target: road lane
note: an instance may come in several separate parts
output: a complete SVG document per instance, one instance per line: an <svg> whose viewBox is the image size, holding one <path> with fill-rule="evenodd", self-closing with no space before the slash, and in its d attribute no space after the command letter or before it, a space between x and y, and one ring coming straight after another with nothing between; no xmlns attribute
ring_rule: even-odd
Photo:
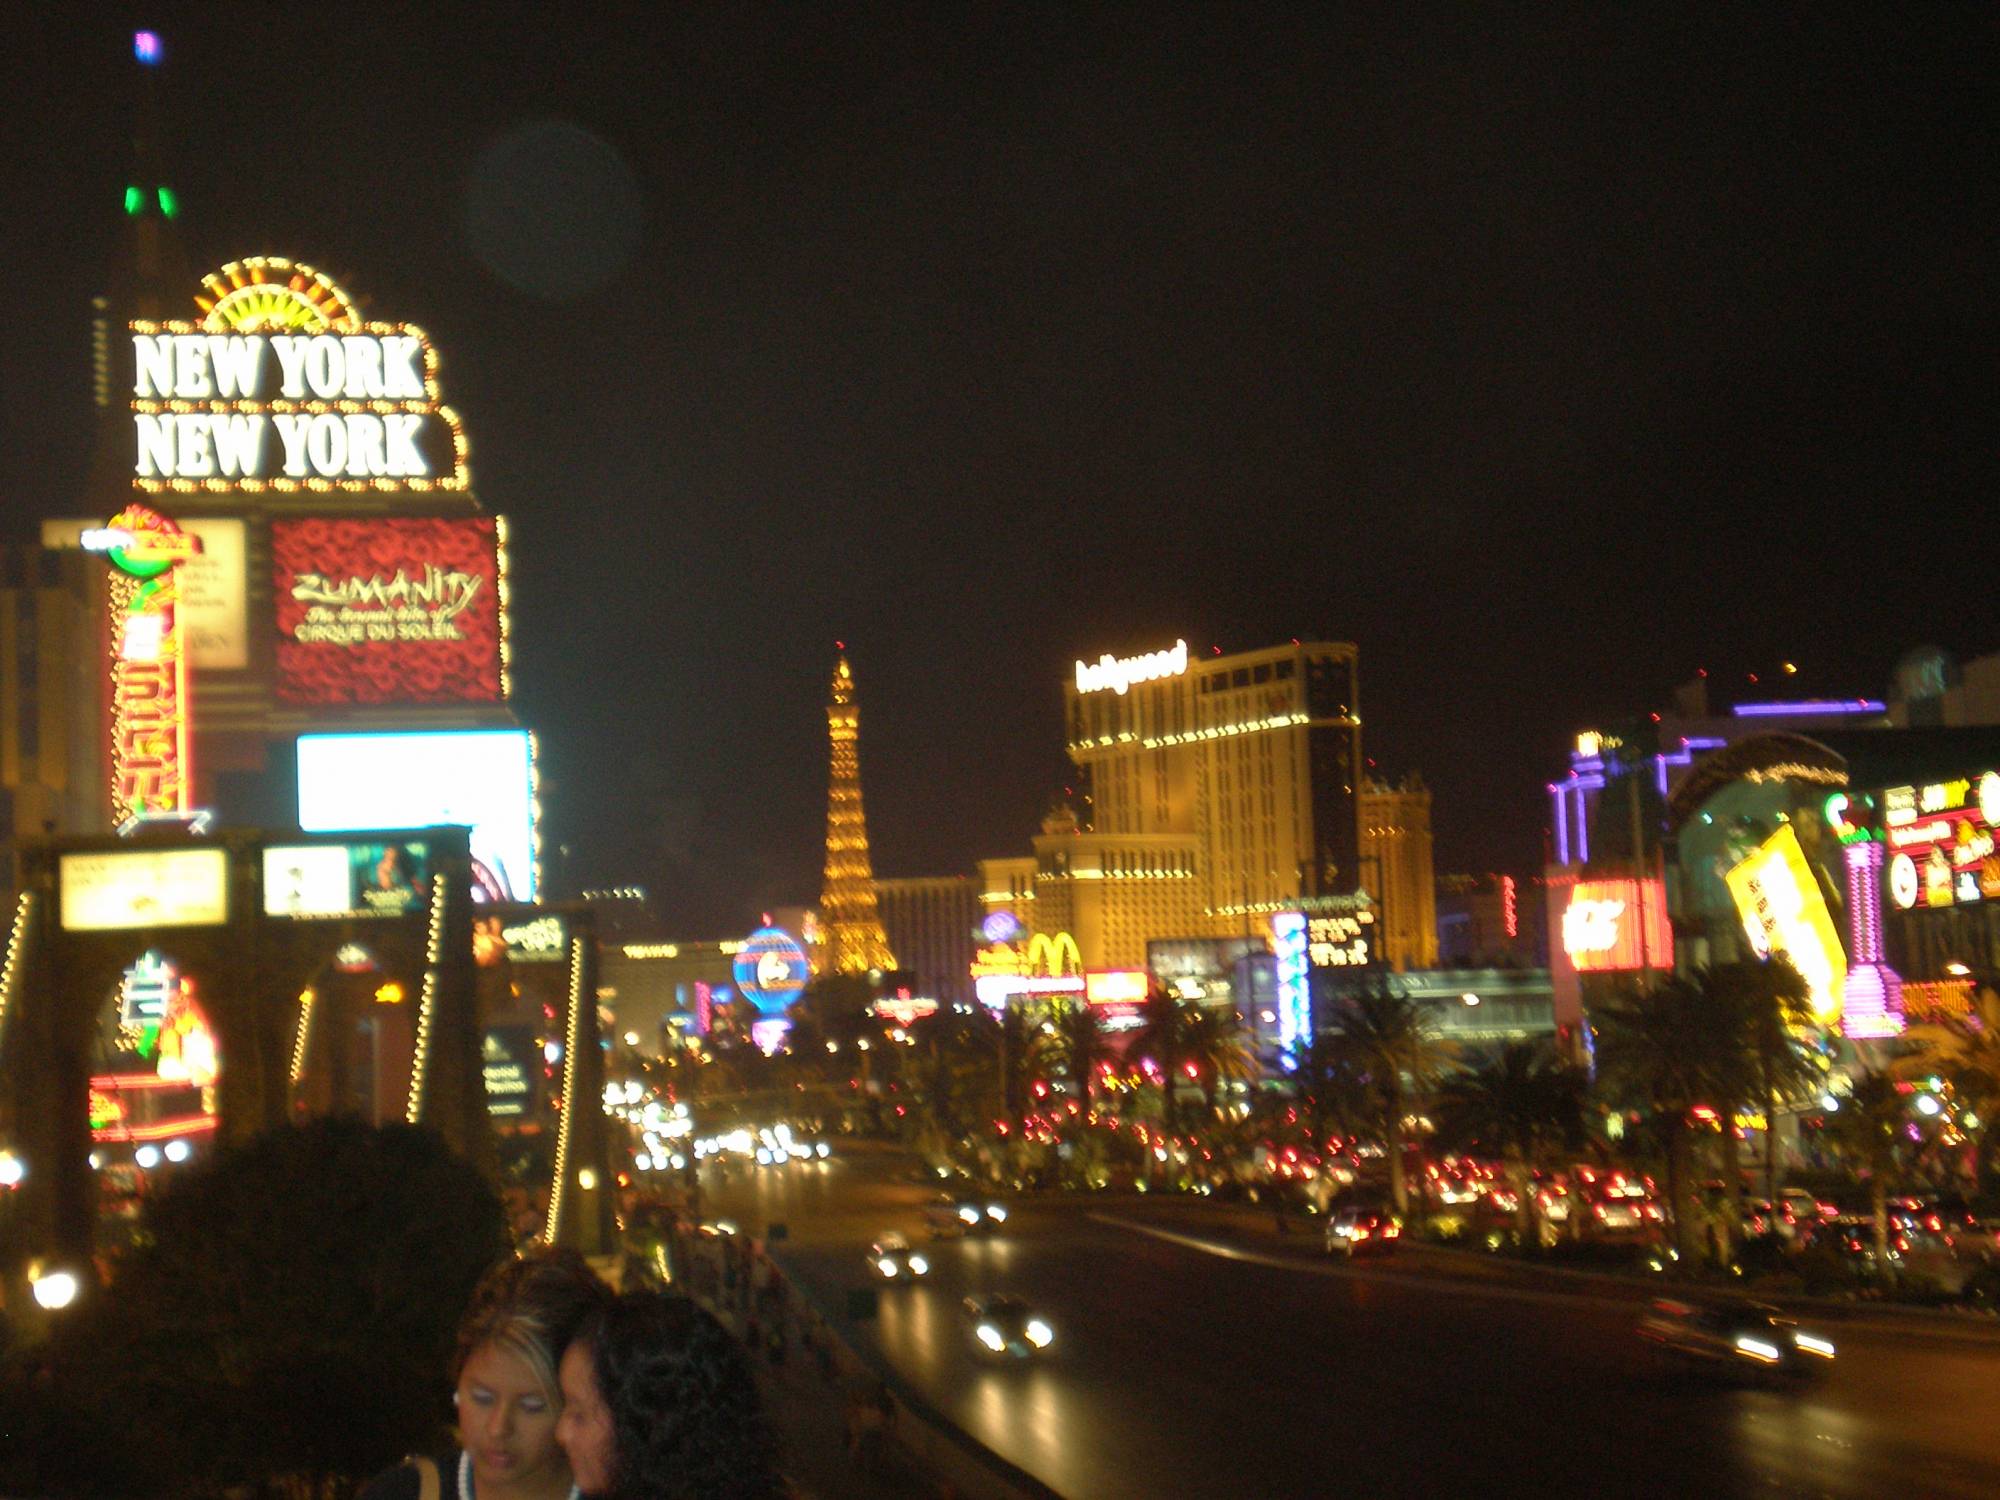
<svg viewBox="0 0 2000 1500"><path fill-rule="evenodd" d="M2000 1391L2000 1349L1843 1329L1841 1359L1825 1382L1802 1390L1721 1387L1655 1369L1634 1337L1630 1301L1519 1288L1445 1285L1379 1262L1351 1269L1200 1242L1199 1233L1166 1240L1122 1224L1144 1209L1099 1213L1086 1203L1019 1203L1002 1233L926 1246L935 1270L926 1286L883 1289L878 1319L860 1330L925 1397L989 1446L1075 1500L1137 1496L1427 1495L1526 1492L1626 1495L1990 1495L2000 1492L1991 1419ZM899 1176L897 1158L860 1155L830 1165L765 1172L722 1195L747 1228L786 1222L785 1261L836 1308L841 1288L868 1284L861 1252L875 1233L897 1227L922 1244L922 1186ZM956 1305L967 1293L1012 1290L1048 1312L1059 1336L1050 1357L995 1366L966 1342Z"/></svg>

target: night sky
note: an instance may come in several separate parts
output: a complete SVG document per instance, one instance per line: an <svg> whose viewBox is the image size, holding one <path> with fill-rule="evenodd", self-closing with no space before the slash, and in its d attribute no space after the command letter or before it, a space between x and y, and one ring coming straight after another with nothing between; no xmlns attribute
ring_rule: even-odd
<svg viewBox="0 0 2000 1500"><path fill-rule="evenodd" d="M187 251L198 272L250 253L288 254L333 274L376 317L425 325L470 436L476 493L514 521L518 709L541 736L558 883L643 882L683 936L736 934L766 905L816 898L825 818L825 683L843 638L860 682L864 784L878 875L969 872L978 857L1022 852L1065 775L1059 689L1075 655L1331 638L1360 644L1366 749L1385 776L1419 769L1434 789L1439 870L1537 867L1549 779L1577 727L1654 706L1702 665L1723 685L1795 659L1803 690L1880 693L1900 652L1930 640L1967 655L1995 649L1993 21L1990 7L1523 8L1508 15L1443 8L826 7L393 9L342 25L296 6L17 15L7 43L0 503L9 536L76 507L90 440L88 309L121 222L134 21L159 28Z"/></svg>

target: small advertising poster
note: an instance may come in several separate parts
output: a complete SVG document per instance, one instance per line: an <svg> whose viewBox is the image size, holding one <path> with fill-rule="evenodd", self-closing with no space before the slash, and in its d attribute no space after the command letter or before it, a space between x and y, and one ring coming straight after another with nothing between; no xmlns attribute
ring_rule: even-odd
<svg viewBox="0 0 2000 1500"><path fill-rule="evenodd" d="M266 915L299 918L395 917L420 909L427 897L429 881L428 846L420 841L272 846L264 851L264 908Z"/></svg>
<svg viewBox="0 0 2000 1500"><path fill-rule="evenodd" d="M499 522L492 516L274 520L271 527L276 631L276 694L291 705L494 703L502 701L502 590Z"/></svg>
<svg viewBox="0 0 2000 1500"><path fill-rule="evenodd" d="M484 1086L489 1116L496 1118L518 1117L527 1113L534 1097L534 1082L539 1073L540 1050L532 1027L513 1026L490 1029L483 1034L482 1051Z"/></svg>

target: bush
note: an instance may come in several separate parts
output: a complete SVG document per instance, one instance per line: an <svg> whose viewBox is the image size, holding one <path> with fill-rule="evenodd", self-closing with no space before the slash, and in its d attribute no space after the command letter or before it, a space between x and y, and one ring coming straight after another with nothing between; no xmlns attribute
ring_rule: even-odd
<svg viewBox="0 0 2000 1500"><path fill-rule="evenodd" d="M479 1275L508 1250L502 1205L484 1179L428 1129L328 1119L270 1131L180 1178L149 1205L138 1248L60 1332L35 1376L0 1396L28 1393L30 1442L12 1446L0 1490L196 1497L246 1485L255 1494L366 1474L437 1438L447 1410L447 1369L457 1320Z"/></svg>

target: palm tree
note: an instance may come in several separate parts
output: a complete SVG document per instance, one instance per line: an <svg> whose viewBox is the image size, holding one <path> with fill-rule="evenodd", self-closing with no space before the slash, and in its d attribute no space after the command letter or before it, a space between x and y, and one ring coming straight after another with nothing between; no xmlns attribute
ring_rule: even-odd
<svg viewBox="0 0 2000 1500"><path fill-rule="evenodd" d="M1439 1092L1440 1137L1462 1149L1475 1149L1501 1159L1517 1201L1517 1223L1523 1246L1537 1243L1537 1230L1533 1175L1557 1148L1574 1148L1582 1140L1584 1077L1580 1069L1560 1063L1548 1047L1531 1041L1506 1042L1483 1063L1444 1082Z"/></svg>
<svg viewBox="0 0 2000 1500"><path fill-rule="evenodd" d="M1878 1265L1886 1265L1888 1245L1887 1195L1899 1173L1899 1152L1908 1115L1907 1103L1890 1073L1878 1071L1856 1075L1847 1096L1839 1101L1839 1109L1827 1119L1828 1132L1852 1161L1869 1173L1875 1247Z"/></svg>
<svg viewBox="0 0 2000 1500"><path fill-rule="evenodd" d="M1749 1057L1756 1092L1765 1122L1764 1196L1775 1203L1777 1194L1776 1114L1780 1103L1812 1096L1820 1084L1822 1070L1808 1038L1812 1024L1810 987L1784 955L1767 959L1724 965L1715 968L1720 997L1729 1006Z"/></svg>
<svg viewBox="0 0 2000 1500"><path fill-rule="evenodd" d="M1161 1076L1162 1126L1170 1136L1177 1133L1179 1117L1176 1092L1189 1060L1190 1025L1195 1011L1194 1004L1180 999L1156 985L1148 994L1141 1009L1141 1026L1134 1032L1127 1055L1151 1059Z"/></svg>
<svg viewBox="0 0 2000 1500"><path fill-rule="evenodd" d="M1095 1008L1086 1003L1060 999L1051 1002L1049 1018L1030 1046L1034 1064L1050 1072L1067 1076L1085 1104L1089 1104L1100 1075L1116 1054Z"/></svg>
<svg viewBox="0 0 2000 1500"><path fill-rule="evenodd" d="M1212 1125L1217 1114L1217 1095L1222 1085L1249 1080L1257 1074L1253 1051L1243 1035L1237 1014L1212 1007L1196 1006L1186 1021L1182 1071L1198 1080L1206 1101L1208 1122Z"/></svg>
<svg viewBox="0 0 2000 1500"><path fill-rule="evenodd" d="M1296 1094L1300 1121L1309 1139L1322 1147L1333 1129L1348 1139L1358 1135L1369 1114L1367 1078L1337 1037L1325 1034L1300 1039L1294 1048L1295 1067L1290 1077Z"/></svg>
<svg viewBox="0 0 2000 1500"><path fill-rule="evenodd" d="M1669 1210L1676 1250L1683 1264L1690 1263L1692 1226L1689 1206L1693 1141L1688 1117L1693 1109L1731 1091L1741 1073L1741 1039L1720 1014L1713 988L1678 974L1665 979L1648 992L1631 994L1598 1008L1593 1021L1599 1035L1598 1054L1600 1079L1611 1099L1646 1112L1660 1137L1666 1158Z"/></svg>
<svg viewBox="0 0 2000 1500"><path fill-rule="evenodd" d="M2000 1163L1995 1161L1994 1118L2000 1114L2000 993L1990 987L1979 988L1968 1016L1911 1025L1904 1039L1916 1050L1896 1065L1900 1077L1940 1075L1948 1079L1959 1099L1976 1113L1980 1125L1972 1132L1977 1192L1982 1201L1995 1196Z"/></svg>
<svg viewBox="0 0 2000 1500"><path fill-rule="evenodd" d="M1351 990L1336 1003L1329 1021L1337 1036L1336 1046L1368 1080L1379 1107L1389 1159L1391 1192L1398 1214L1408 1214L1408 1192L1404 1154L1404 1120L1413 1107L1425 1101L1455 1062L1456 1047L1439 1036L1430 1010L1393 988L1385 979L1378 979Z"/></svg>

